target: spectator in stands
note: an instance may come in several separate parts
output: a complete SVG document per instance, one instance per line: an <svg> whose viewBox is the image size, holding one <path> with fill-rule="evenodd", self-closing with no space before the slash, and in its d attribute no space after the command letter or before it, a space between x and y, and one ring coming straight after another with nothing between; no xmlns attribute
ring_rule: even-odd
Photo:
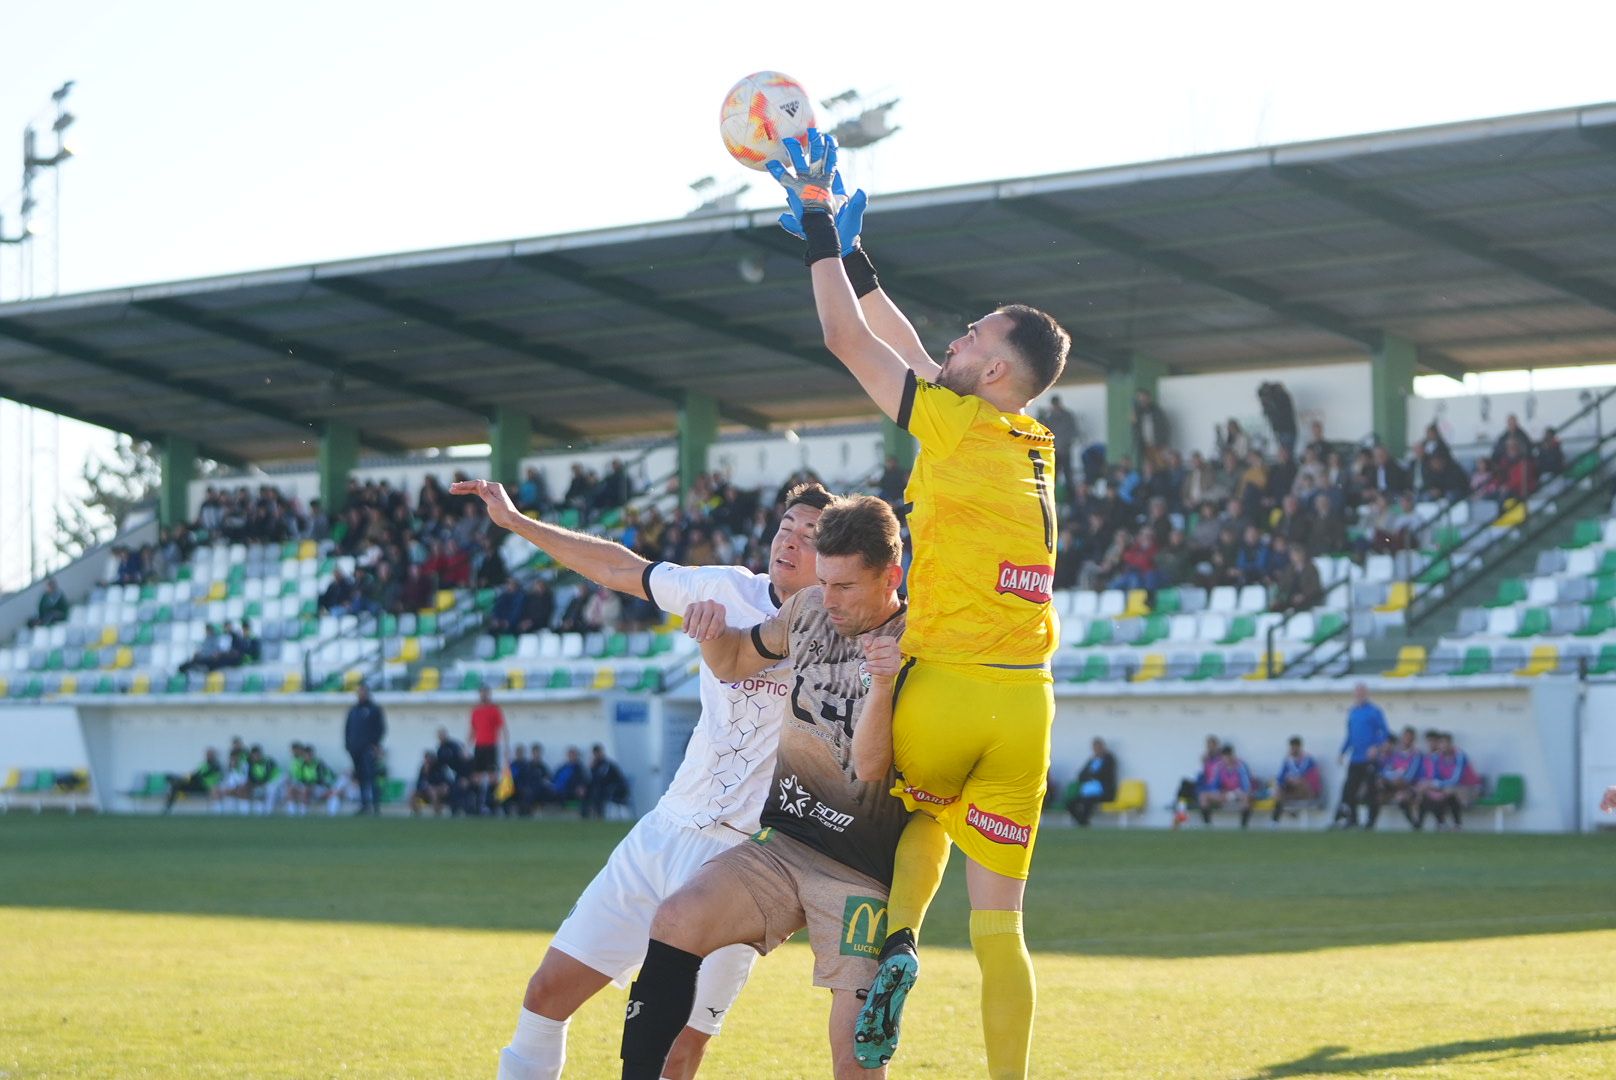
<svg viewBox="0 0 1616 1080"><path fill-rule="evenodd" d="M199 671L212 671L221 665L234 643L230 635L222 631L217 625L209 623L206 627L206 634L199 647L188 661L180 665L178 670L182 674L189 674Z"/></svg>
<svg viewBox="0 0 1616 1080"><path fill-rule="evenodd" d="M1384 445L1376 445L1370 453L1371 460L1367 469L1362 478L1363 488L1376 491L1390 497L1409 489L1409 483L1407 473L1391 456Z"/></svg>
<svg viewBox="0 0 1616 1080"><path fill-rule="evenodd" d="M1382 754L1379 775L1379 797L1382 805L1395 804L1401 809L1411 828L1418 829L1423 826L1423 812L1417 817L1415 811L1419 798L1416 787L1423 774L1425 756L1417 746L1417 731L1411 726L1404 726L1398 742L1388 739Z"/></svg>
<svg viewBox="0 0 1616 1080"><path fill-rule="evenodd" d="M1248 525L1236 555L1234 566L1242 585L1262 584L1272 571L1274 564L1271 544L1256 525Z"/></svg>
<svg viewBox="0 0 1616 1080"><path fill-rule="evenodd" d="M1299 544L1312 552L1323 554L1339 554L1347 552L1349 548L1344 519L1328 494L1320 493L1313 496L1313 512L1308 517Z"/></svg>
<svg viewBox="0 0 1616 1080"><path fill-rule="evenodd" d="M593 500L595 508L604 511L624 507L631 497L631 484L625 465L621 459L613 458L610 463L606 473L601 479Z"/></svg>
<svg viewBox="0 0 1616 1080"><path fill-rule="evenodd" d="M386 732L385 714L378 704L372 702L369 687L361 683L356 692L356 701L347 714L344 733L345 746L353 764L354 779L359 788L360 804L357 814L380 814L380 769L382 762L382 745Z"/></svg>
<svg viewBox="0 0 1616 1080"><path fill-rule="evenodd" d="M1101 803L1115 801L1117 784L1115 757L1108 749L1103 739L1095 736L1091 745L1092 754L1065 792L1065 805L1078 826L1087 827L1094 811Z"/></svg>
<svg viewBox="0 0 1616 1080"><path fill-rule="evenodd" d="M27 621L28 628L48 627L67 620L69 608L68 602L54 577L48 577L45 582L37 604L36 615Z"/></svg>
<svg viewBox="0 0 1616 1080"><path fill-rule="evenodd" d="M191 773L185 776L170 774L166 777L169 788L163 812L170 813L178 797L183 794L190 794L210 796L225 776L217 751L209 747L205 752L204 761Z"/></svg>
<svg viewBox="0 0 1616 1080"><path fill-rule="evenodd" d="M1289 548L1287 565L1278 575L1270 610L1278 612L1310 611L1323 601L1324 592L1319 573L1306 548L1299 544Z"/></svg>
<svg viewBox="0 0 1616 1080"><path fill-rule="evenodd" d="M493 809L489 796L500 773L502 756L507 762L510 758L510 746L509 733L502 710L491 699L491 690L485 686L479 690L478 704L471 711L468 729L468 740L472 747L470 773L472 806L477 814L492 813Z"/></svg>
<svg viewBox="0 0 1616 1080"><path fill-rule="evenodd" d="M1521 455L1531 457L1535 450L1533 440L1521 425L1516 414L1508 414L1504 430L1495 442L1490 456L1496 464L1502 464L1508 455L1509 443L1513 440L1519 442Z"/></svg>
<svg viewBox="0 0 1616 1080"><path fill-rule="evenodd" d="M601 744L595 744L592 748L585 795L581 809L582 817L604 818L606 804L627 804L629 796L628 781L619 766L608 758Z"/></svg>
<svg viewBox="0 0 1616 1080"><path fill-rule="evenodd" d="M556 605L554 594L548 582L541 578L533 580L524 599L520 620L517 629L518 633L535 633L549 629L554 620Z"/></svg>
<svg viewBox="0 0 1616 1080"><path fill-rule="evenodd" d="M475 576L476 587L480 589L497 588L509 578L509 572L501 550L491 536L483 535L478 542Z"/></svg>
<svg viewBox="0 0 1616 1080"><path fill-rule="evenodd" d="M1179 505L1186 508L1200 506L1204 503L1216 503L1226 499L1229 493L1220 484L1217 471L1198 450L1191 453L1178 493Z"/></svg>
<svg viewBox="0 0 1616 1080"><path fill-rule="evenodd" d="M450 775L448 770L433 751L429 750L423 752L423 759L417 774L410 801L411 816L419 816L424 808L431 807L434 817L440 817L445 806L449 804L451 788Z"/></svg>
<svg viewBox="0 0 1616 1080"><path fill-rule="evenodd" d="M1545 428L1544 436L1537 446L1534 457L1535 470L1539 477L1545 478L1562 473L1566 467L1566 460L1564 448L1553 426Z"/></svg>
<svg viewBox="0 0 1616 1080"><path fill-rule="evenodd" d="M1422 799L1421 819L1425 810L1430 810L1436 818L1438 828L1459 831L1462 827L1462 810L1474 800L1480 789L1480 779L1464 753L1457 748L1451 733L1441 732L1435 741L1435 752L1426 756L1420 788ZM1445 821L1449 814L1452 818L1451 826Z"/></svg>
<svg viewBox="0 0 1616 1080"><path fill-rule="evenodd" d="M1285 538L1288 543L1305 540L1310 524L1311 515L1305 510L1299 497L1295 494L1287 493L1278 500L1278 509L1271 518L1270 531L1273 535Z"/></svg>
<svg viewBox="0 0 1616 1080"><path fill-rule="evenodd" d="M590 775L582 760L581 752L575 747L569 747L566 753L564 762L556 771L553 778L553 786L557 802L577 801L582 805L588 790Z"/></svg>
<svg viewBox="0 0 1616 1080"><path fill-rule="evenodd" d="M1077 417L1064 406L1059 395L1052 395L1046 408L1037 417L1052 433L1057 475L1069 496L1077 485L1077 472L1074 467L1079 464L1077 448L1080 435Z"/></svg>
<svg viewBox="0 0 1616 1080"><path fill-rule="evenodd" d="M1260 384L1257 394L1263 413L1269 424L1279 449L1294 457L1295 445L1298 437L1297 420L1293 398L1281 382L1273 381Z"/></svg>
<svg viewBox="0 0 1616 1080"><path fill-rule="evenodd" d="M909 472L900 465L898 458L892 455L886 455L877 485L878 497L887 502L896 510L904 504L904 492L908 482ZM1059 453L1057 449L1057 467L1059 462Z"/></svg>
<svg viewBox="0 0 1616 1080"><path fill-rule="evenodd" d="M1250 523L1260 519L1263 505L1267 493L1268 475L1267 467L1259 451L1254 449L1248 452L1243 470L1239 474L1235 487L1235 497L1239 504L1242 518Z"/></svg>
<svg viewBox="0 0 1616 1080"><path fill-rule="evenodd" d="M332 581L321 593L318 602L319 613L339 615L348 613L352 604L358 599L358 591L353 582L340 567L333 571Z"/></svg>
<svg viewBox="0 0 1616 1080"><path fill-rule="evenodd" d="M144 583L144 568L139 551L126 546L114 546L113 552L116 562L115 584L123 585L138 585Z"/></svg>
<svg viewBox="0 0 1616 1080"><path fill-rule="evenodd" d="M1304 750L1302 738L1294 736L1289 739L1289 750L1281 765L1275 781L1272 820L1278 824L1283 813L1297 805L1314 806L1323 794L1322 775L1314 758Z"/></svg>
<svg viewBox="0 0 1616 1080"><path fill-rule="evenodd" d="M1332 445L1325 435L1323 422L1316 419L1310 422L1310 437L1306 450L1316 455L1319 461L1327 462L1333 451Z"/></svg>
<svg viewBox="0 0 1616 1080"><path fill-rule="evenodd" d="M1166 544L1155 552L1155 565L1158 577L1158 587L1176 586L1190 582L1194 560L1183 531L1175 528L1169 532Z"/></svg>
<svg viewBox="0 0 1616 1080"><path fill-rule="evenodd" d="M1122 569L1112 582L1112 587L1127 590L1154 590L1159 587L1160 581L1155 562L1156 544L1154 533L1148 528L1141 528L1121 555Z"/></svg>
<svg viewBox="0 0 1616 1080"><path fill-rule="evenodd" d="M522 590L519 582L514 578L507 578L503 587L496 596L486 625L489 632L496 635L523 633L519 628L523 621L523 612L526 602L526 597Z"/></svg>
<svg viewBox="0 0 1616 1080"><path fill-rule="evenodd" d="M1219 748L1219 756L1211 772L1210 784L1199 793L1199 803L1204 825L1211 827L1213 810L1221 808L1238 809L1241 815L1241 828L1247 828L1250 819L1252 783L1248 767L1237 757L1234 746L1225 744Z"/></svg>
<svg viewBox="0 0 1616 1080"><path fill-rule="evenodd" d="M574 463L571 468L571 478L563 499L564 505L582 512L586 511L592 496L594 484L582 463Z"/></svg>
<svg viewBox="0 0 1616 1080"><path fill-rule="evenodd" d="M545 474L535 467L529 466L525 471L524 478L515 493L516 506L525 513L530 512L544 513L548 511L552 502Z"/></svg>
<svg viewBox="0 0 1616 1080"><path fill-rule="evenodd" d="M404 612L416 612L433 609L435 605L435 588L432 580L421 563L412 563L409 567L401 591L400 603Z"/></svg>
<svg viewBox="0 0 1616 1080"><path fill-rule="evenodd" d="M1292 450L1281 446L1276 454L1275 460L1268 466L1265 488L1266 500L1271 504L1278 503L1291 492L1298 478L1299 470Z"/></svg>
<svg viewBox="0 0 1616 1080"><path fill-rule="evenodd" d="M1369 807L1366 828L1374 829L1380 809L1377 780L1380 749L1391 735L1383 711L1370 700L1367 685L1360 682L1354 686L1352 707L1347 715L1346 732L1340 752L1340 761L1348 766L1334 827L1351 829L1359 826L1358 809L1360 803L1367 802Z"/></svg>
<svg viewBox="0 0 1616 1080"><path fill-rule="evenodd" d="M1477 458L1472 472L1467 483L1472 497L1478 499L1487 499L1496 498L1500 491L1499 480L1494 463L1491 458Z"/></svg>
<svg viewBox="0 0 1616 1080"><path fill-rule="evenodd" d="M1508 439L1503 456L1496 466L1497 481L1500 495L1517 500L1524 500L1535 490L1537 483L1536 468L1529 441L1518 437Z"/></svg>
<svg viewBox="0 0 1616 1080"><path fill-rule="evenodd" d="M1170 430L1166 416L1149 389L1138 389L1135 394L1132 418L1133 457L1140 461L1149 460L1153 466L1160 467L1170 439Z"/></svg>
<svg viewBox="0 0 1616 1080"><path fill-rule="evenodd" d="M1232 455L1236 463L1245 462L1252 448L1250 439L1236 418L1232 417L1221 427L1215 427L1215 446L1220 459L1225 463L1225 471L1233 477L1237 470L1229 465L1228 455Z"/></svg>

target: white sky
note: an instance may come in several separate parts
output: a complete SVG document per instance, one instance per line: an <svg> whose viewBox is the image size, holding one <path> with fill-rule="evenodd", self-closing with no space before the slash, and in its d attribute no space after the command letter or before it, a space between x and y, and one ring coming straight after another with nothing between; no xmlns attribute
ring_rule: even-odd
<svg viewBox="0 0 1616 1080"><path fill-rule="evenodd" d="M727 86L752 69L786 70L822 98L850 87L899 94L902 132L848 170L879 201L880 193L1616 100L1616 4L1541 0L1530 7L1444 2L1145 4L1086 3L957 4L820 6L621 2L282 0L274 4L91 0L5 4L0 95L0 177L20 175L20 129L70 77L78 156L62 171L61 290L67 292L676 217L696 205L687 183L703 175L753 178L750 206L777 201L765 174L747 175L721 151L715 112ZM0 416L0 588L23 572L15 478L20 446L14 407ZM57 458L72 474L93 442L77 425L63 425ZM0 255L0 281L17 282L12 254ZM0 209L14 224L15 200L0 197Z"/></svg>

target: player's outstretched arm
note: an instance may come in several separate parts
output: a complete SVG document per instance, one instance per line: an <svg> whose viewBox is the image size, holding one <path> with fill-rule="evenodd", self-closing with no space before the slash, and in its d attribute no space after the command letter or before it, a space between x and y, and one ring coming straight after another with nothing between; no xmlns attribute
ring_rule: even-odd
<svg viewBox="0 0 1616 1080"><path fill-rule="evenodd" d="M688 605L683 616L683 632L701 644L702 660L719 680L736 681L763 670L784 657L787 645L784 621L776 617L747 630L728 627L726 620L727 613L723 603L707 600Z"/></svg>
<svg viewBox="0 0 1616 1080"><path fill-rule="evenodd" d="M851 757L856 779L862 782L876 783L885 781L893 765L892 729L891 724L895 679L902 666L902 657L897 639L886 637L867 637L861 642L865 656L865 667L871 677L871 685L862 703L861 712L853 734Z"/></svg>
<svg viewBox="0 0 1616 1080"><path fill-rule="evenodd" d="M648 599L643 584L644 571L650 562L617 543L528 518L517 509L501 484L486 480L468 480L452 483L449 493L457 495L474 494L482 499L492 523L519 535L563 565L596 583L623 594Z"/></svg>
<svg viewBox="0 0 1616 1080"><path fill-rule="evenodd" d="M912 324L878 284L873 291L865 292L858 296L859 307L872 332L896 352L917 376L934 383L941 368L927 353Z"/></svg>

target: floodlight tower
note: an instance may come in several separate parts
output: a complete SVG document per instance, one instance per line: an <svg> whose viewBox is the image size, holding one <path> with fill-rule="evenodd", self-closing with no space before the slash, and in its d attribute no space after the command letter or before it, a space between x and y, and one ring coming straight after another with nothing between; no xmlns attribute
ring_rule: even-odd
<svg viewBox="0 0 1616 1080"><path fill-rule="evenodd" d="M73 80L67 80L51 94L54 113L51 125L55 144L53 152L48 155L39 154L36 145L37 132L31 123L25 128L23 142L23 184L20 210L23 237L27 242L22 249L26 270L23 276L26 295L34 295L33 239L42 232L50 235L49 261L50 292L53 296L59 287L60 220L61 187L60 166L74 155L66 142L66 132L77 119L66 109L65 102L74 85ZM34 220L38 204L34 197L34 183L39 174L47 169L52 170L53 185L50 200L51 221L47 227Z"/></svg>

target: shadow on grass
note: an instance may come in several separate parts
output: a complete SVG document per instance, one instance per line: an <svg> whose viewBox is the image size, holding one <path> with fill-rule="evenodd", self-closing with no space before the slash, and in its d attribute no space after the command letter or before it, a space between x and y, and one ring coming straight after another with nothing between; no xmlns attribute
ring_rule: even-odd
<svg viewBox="0 0 1616 1080"><path fill-rule="evenodd" d="M1616 1026L1589 1029L1537 1032L1519 1036L1457 1041L1396 1051L1349 1056L1345 1046L1323 1046L1298 1060L1269 1066L1247 1080L1275 1080L1286 1077L1341 1074L1361 1075L1382 1070L1427 1066L1463 1058L1478 1058L1466 1064L1508 1060L1547 1048L1616 1042Z"/></svg>
<svg viewBox="0 0 1616 1080"><path fill-rule="evenodd" d="M1166 958L1296 952L1326 947L1461 939L1616 928L1616 837L1113 831L1051 830L1041 835L1027 902L1028 943L1039 952ZM506 931L551 931L629 826L573 819L509 820L37 816L0 815L0 905L380 923ZM928 939L940 945L969 947L963 870L954 866L927 922Z"/></svg>

